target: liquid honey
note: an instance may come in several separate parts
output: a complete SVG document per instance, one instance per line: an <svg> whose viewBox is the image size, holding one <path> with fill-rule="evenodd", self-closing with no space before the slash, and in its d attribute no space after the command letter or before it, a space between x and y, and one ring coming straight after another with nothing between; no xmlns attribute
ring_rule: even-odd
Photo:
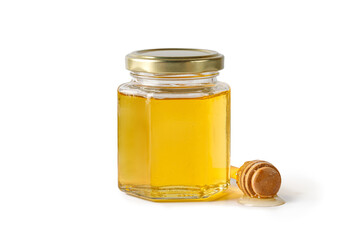
<svg viewBox="0 0 360 240"><path fill-rule="evenodd" d="M119 188L127 193L147 199L156 201L176 199L189 200L205 200L227 188L229 183L230 127L230 91L223 92L205 97L193 98L170 98L160 99L126 95L118 92L118 174Z"/></svg>
<svg viewBox="0 0 360 240"><path fill-rule="evenodd" d="M238 198L237 202L240 204L247 206L254 207L270 207L279 206L285 204L285 202L281 197L277 196L275 196L271 198L255 198L247 196L243 194L242 196Z"/></svg>

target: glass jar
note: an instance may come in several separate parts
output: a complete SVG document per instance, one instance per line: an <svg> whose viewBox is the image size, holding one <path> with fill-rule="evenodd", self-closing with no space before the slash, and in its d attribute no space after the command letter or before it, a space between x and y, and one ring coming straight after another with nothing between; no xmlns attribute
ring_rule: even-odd
<svg viewBox="0 0 360 240"><path fill-rule="evenodd" d="M197 49L151 49L133 52L126 57L127 69L131 71L132 81L119 86L118 91L118 183L121 190L132 195L154 201L168 201L207 200L211 197L217 196L229 186L230 131L230 87L225 83L217 81L218 71L223 68L224 56L214 51Z"/></svg>

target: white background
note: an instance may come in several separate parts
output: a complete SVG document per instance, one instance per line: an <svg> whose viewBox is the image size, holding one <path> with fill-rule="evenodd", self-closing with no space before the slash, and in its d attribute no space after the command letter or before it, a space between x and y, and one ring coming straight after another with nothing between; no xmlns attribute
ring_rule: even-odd
<svg viewBox="0 0 360 240"><path fill-rule="evenodd" d="M201 0L165 1L154 0L134 1L14 1L2 0L0 4L0 239L243 239L359 239L359 209L360 85L360 1L303 0L299 1L205 1ZM134 50L161 47L187 47L213 49L225 55L225 68L218 78L232 86L232 164L238 166L247 160L260 159L272 162L282 172L283 182L279 195L288 201L285 205L273 208L250 208L238 204L236 198L220 201L197 203L154 203L128 196L117 189L117 159L116 86L130 80L124 59L125 55Z"/></svg>

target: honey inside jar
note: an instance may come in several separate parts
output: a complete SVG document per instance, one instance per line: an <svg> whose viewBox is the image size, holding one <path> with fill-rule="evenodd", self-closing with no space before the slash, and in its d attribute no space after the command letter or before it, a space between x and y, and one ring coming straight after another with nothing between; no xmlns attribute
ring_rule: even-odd
<svg viewBox="0 0 360 240"><path fill-rule="evenodd" d="M229 161L229 116L228 112L229 106L229 90L219 94L201 98L179 99L148 99L136 96L128 96L118 93L119 107L118 127L119 131L119 185L121 189L131 189L143 195L148 195L152 198L175 197L185 197L189 195L199 198L214 194L220 190L227 187L229 180L229 173L228 169Z"/></svg>
<svg viewBox="0 0 360 240"><path fill-rule="evenodd" d="M223 56L216 52L208 50L188 49L157 49L137 51L127 56L127 67L131 71L132 81L121 85L118 90L118 182L120 190L132 195L154 201L208 200L226 189L229 184L230 176L229 172L230 138L230 87L225 83L217 81L218 72L223 66Z"/></svg>

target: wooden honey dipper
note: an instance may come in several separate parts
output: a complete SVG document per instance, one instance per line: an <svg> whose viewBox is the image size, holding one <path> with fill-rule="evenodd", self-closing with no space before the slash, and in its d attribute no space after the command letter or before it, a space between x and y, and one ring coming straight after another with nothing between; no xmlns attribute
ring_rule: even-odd
<svg viewBox="0 0 360 240"><path fill-rule="evenodd" d="M231 166L230 173L232 178L236 179L237 184L244 194L250 197L257 198L270 198L275 197L280 188L281 182L281 176L278 170L270 163L265 161L259 160L255 160L251 161L247 161L239 168Z"/></svg>

